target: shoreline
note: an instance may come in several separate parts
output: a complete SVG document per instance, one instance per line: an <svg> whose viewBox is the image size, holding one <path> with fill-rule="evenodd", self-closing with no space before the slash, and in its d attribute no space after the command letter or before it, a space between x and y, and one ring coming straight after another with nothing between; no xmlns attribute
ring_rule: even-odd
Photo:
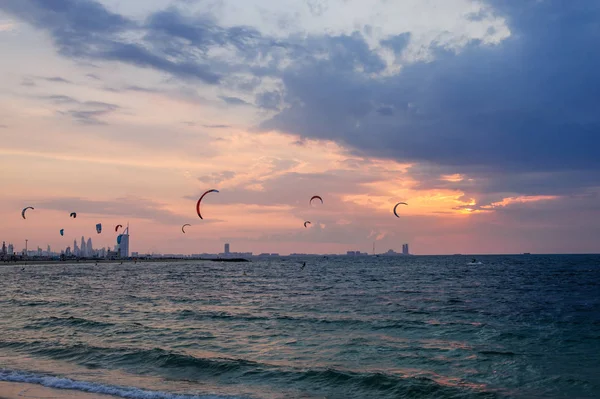
<svg viewBox="0 0 600 399"><path fill-rule="evenodd" d="M74 389L66 389L50 388L39 384L20 382L16 382L0 381L0 399L21 399L25 398L36 399L73 399L77 398L84 399L103 399L118 398L120 397L107 394L86 392Z"/></svg>
<svg viewBox="0 0 600 399"><path fill-rule="evenodd" d="M162 262L169 263L189 261L221 262L230 263L240 263L251 262L250 260L243 258L150 258L148 259L81 259L57 260L53 259L45 260L28 260L6 261L0 261L0 266L29 265L60 264L93 264L138 263L157 263Z"/></svg>

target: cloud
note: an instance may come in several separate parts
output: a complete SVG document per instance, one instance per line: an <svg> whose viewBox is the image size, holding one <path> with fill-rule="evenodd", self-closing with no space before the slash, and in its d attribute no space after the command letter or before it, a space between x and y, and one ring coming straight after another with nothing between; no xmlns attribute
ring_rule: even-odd
<svg viewBox="0 0 600 399"><path fill-rule="evenodd" d="M30 75L23 77L21 84L23 86L30 86L32 87L37 85L35 82L40 80L50 82L68 84L73 84L73 82L62 77L58 76L50 76L52 77Z"/></svg>
<svg viewBox="0 0 600 399"><path fill-rule="evenodd" d="M282 97L280 93L276 91L271 91L260 93L256 95L256 104L260 107L269 110L273 110L278 111L282 101Z"/></svg>
<svg viewBox="0 0 600 399"><path fill-rule="evenodd" d="M87 125L105 125L108 123L100 119L100 118L115 112L122 108L115 104L98 101L80 101L70 96L64 95L45 95L36 97L41 99L49 101L57 105L63 105L76 106L76 108L58 111L59 114L66 115L70 115L73 119L79 123Z"/></svg>
<svg viewBox="0 0 600 399"><path fill-rule="evenodd" d="M407 47L410 41L411 36L410 32L406 32L401 34L393 36L381 41L381 44L386 47L388 47L393 50L393 51L397 56L401 54Z"/></svg>
<svg viewBox="0 0 600 399"><path fill-rule="evenodd" d="M150 68L169 73L182 78L194 78L210 84L218 83L219 75L210 71L210 68L198 59L181 58L174 60L161 53L159 48L150 49L146 46L128 41L125 33L139 31L144 27L126 17L110 12L101 4L92 0L58 0L50 2L42 2L31 0L6 0L0 5L1 9L39 28L49 32L60 53L65 56L78 59L118 61L142 67ZM145 28L151 30L155 27L151 22Z"/></svg>
<svg viewBox="0 0 600 399"><path fill-rule="evenodd" d="M4 22L0 21L0 32L9 32L14 30L16 25L14 23L8 22Z"/></svg>
<svg viewBox="0 0 600 399"><path fill-rule="evenodd" d="M37 85L36 84L33 80L34 79L28 78L23 78L21 84L21 86L33 87Z"/></svg>
<svg viewBox="0 0 600 399"><path fill-rule="evenodd" d="M220 193L219 202L223 204L244 204L248 205L305 207L312 195L321 195L328 204L328 209L337 212L341 212L340 195L347 193L350 185L353 193L367 193L371 190L363 184L379 181L380 177L364 175L356 171L344 170L325 171L321 173L304 173L287 171L297 163L287 160L279 160L272 163L270 168L264 171L264 176L257 178L250 178L241 175L237 184ZM203 176L200 180L208 183L212 177L214 183L219 183L225 181L224 175L229 179L237 176L234 172L226 171L221 174L217 173L209 176ZM197 199L202 192L198 192L193 195L184 197L188 199ZM252 188L257 185L261 186L259 190Z"/></svg>
<svg viewBox="0 0 600 399"><path fill-rule="evenodd" d="M120 87L104 87L103 90L116 93L134 92L149 93L164 93L167 91L156 88L152 88L133 85L127 85Z"/></svg>
<svg viewBox="0 0 600 399"><path fill-rule="evenodd" d="M218 97L221 99L225 102L230 105L251 105L251 104L244 100L236 97L220 96Z"/></svg>
<svg viewBox="0 0 600 399"><path fill-rule="evenodd" d="M595 150L600 147L600 136L596 134L600 124L598 89L600 85L600 55L589 52L600 41L600 33L593 29L600 10L592 0L564 5L551 2L526 1L522 2L491 2L506 19L515 35L496 46L473 41L458 52L433 47L435 58L429 62L406 63L398 74L384 77L368 75L384 67L377 55L371 52L361 34L328 39L320 44L328 48L328 57L307 56L284 71L283 78L286 108L259 126L264 130L277 130L307 138L334 140L353 149L355 153L407 162L427 163L439 166L444 174L462 173L493 181L504 174L501 190L531 192L538 182L549 186L553 179L555 187L570 186L575 179L579 184L578 189L600 185L600 159ZM405 48L409 36L383 41L384 45L399 50ZM551 24L556 29L546 30Z"/></svg>
<svg viewBox="0 0 600 399"><path fill-rule="evenodd" d="M51 2L41 2L33 0L6 0L0 5L0 9L32 25L49 32L59 52L64 56L77 59L116 61L164 72L182 79L195 79L208 84L218 84L223 75L214 71L218 69L226 73L230 69L227 62L209 54L211 48L227 48L246 60L255 60L259 55L261 46L268 46L271 41L263 38L256 29L243 26L221 27L209 16L194 17L184 15L176 8L172 7L168 9L151 13L145 21L137 22L108 10L99 2L92 0L59 0ZM235 68L247 69L241 62ZM94 15L93 21L88 17Z"/></svg>
<svg viewBox="0 0 600 399"><path fill-rule="evenodd" d="M69 115L77 122L86 125L107 125L108 123L100 118L108 115L120 109L121 107L117 105L108 103L93 101L87 101L79 104L81 105L76 109L72 109L60 113Z"/></svg>
<svg viewBox="0 0 600 399"><path fill-rule="evenodd" d="M211 183L218 184L224 181L229 180L236 176L236 173L232 171L224 171L220 172L216 172L209 175L199 177L198 179L200 182L207 183Z"/></svg>
<svg viewBox="0 0 600 399"><path fill-rule="evenodd" d="M38 79L42 79L51 82L63 83L68 84L72 84L72 82L64 78L56 76L57 77L41 77Z"/></svg>
<svg viewBox="0 0 600 399"><path fill-rule="evenodd" d="M47 95L45 96L39 96L40 99L48 100L56 104L80 103L80 102L72 97L64 95Z"/></svg>
<svg viewBox="0 0 600 399"><path fill-rule="evenodd" d="M100 215L108 217L128 217L134 219L143 219L150 220L165 224L176 224L185 223L189 218L184 217L168 210L167 205L147 199L132 197L117 198L113 200L94 200L77 197L58 197L46 200L41 200L36 202L37 206L41 208L63 211L66 213L76 211L79 217L86 215Z"/></svg>
<svg viewBox="0 0 600 399"><path fill-rule="evenodd" d="M204 124L206 125L202 125L203 127L210 128L219 129L228 128L232 127L230 125L220 124L212 124L214 125L208 124Z"/></svg>
<svg viewBox="0 0 600 399"><path fill-rule="evenodd" d="M186 80L178 89L152 88L146 80L107 90L115 92L159 93L223 111L224 105L247 106L236 111L269 118L258 125L258 131L278 130L292 136L297 147L333 141L348 149L353 157L340 163L341 170L313 169L308 174L293 160L266 159L254 170L235 169L200 177L205 182L228 186L219 197L223 203L268 206L278 205L301 209L307 193L326 193L336 215L356 209L344 195L352 195L378 202L386 189L373 187L382 179L359 173L358 169L371 167L360 160L385 158L412 165L403 177L412 181L414 191L453 191L466 204L456 208L482 211L476 217L517 214L517 210L547 209L576 195L591 194L600 183L600 158L595 154L600 142L597 92L600 87L600 56L593 51L600 38L595 24L600 11L592 0L561 4L529 0L511 1L463 2L470 11L458 20L456 31L446 32L456 20L440 21L428 13L426 19L435 19L432 36L417 31L402 14L402 23L369 26L356 10L365 10L365 2L331 0L319 8L315 2L297 15L317 15L298 24L293 13L272 13L254 21L233 13L222 16L219 11L236 2L218 1L210 11L186 12L194 8L171 8L149 12L147 18L138 21L114 12L93 0L4 0L0 9L48 33L60 54L76 61L112 61L157 71L167 76L160 85ZM180 125L169 132L171 143L164 143L164 127L157 127L155 131L105 132L143 146L209 147L197 133ZM44 97L67 115L84 124L106 124L106 117L120 110L116 104L83 102L59 93ZM210 110L193 122L210 130L231 127L214 121L230 122L218 114L211 120ZM41 80L65 84L65 77L24 78L23 85L41 85ZM370 15L380 14L381 7L398 7L399 2L376 2ZM559 198L522 203L515 199L546 197ZM340 13L337 8L343 2L354 12ZM239 6L244 10L259 8L255 2ZM203 92L196 84L219 85ZM276 24L278 29L264 30L262 24ZM505 206L493 206L509 199L516 201ZM227 141L233 145L236 137L223 135ZM217 144L209 152L216 153L224 146ZM178 115L176 121L186 121L189 117ZM467 31L475 25L481 33ZM408 18L421 19L416 11ZM237 118L233 126L244 126Z"/></svg>

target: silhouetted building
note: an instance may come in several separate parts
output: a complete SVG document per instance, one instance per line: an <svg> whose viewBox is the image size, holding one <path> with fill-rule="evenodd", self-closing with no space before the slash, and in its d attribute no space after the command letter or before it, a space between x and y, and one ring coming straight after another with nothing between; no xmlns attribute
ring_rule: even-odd
<svg viewBox="0 0 600 399"><path fill-rule="evenodd" d="M130 257L129 256L129 226L128 224L126 228L121 235L120 243L118 245L118 251L119 257L124 258Z"/></svg>
<svg viewBox="0 0 600 399"><path fill-rule="evenodd" d="M225 255L229 255L230 253L230 245L229 243L225 243L224 246L224 253Z"/></svg>
<svg viewBox="0 0 600 399"><path fill-rule="evenodd" d="M402 247L402 254L405 255L409 255L409 245L407 244L403 244Z"/></svg>
<svg viewBox="0 0 600 399"><path fill-rule="evenodd" d="M80 252L79 256L83 256L82 257L86 256L86 244L85 239L82 235L81 239L81 243Z"/></svg>
<svg viewBox="0 0 600 399"><path fill-rule="evenodd" d="M92 242L91 238L88 238L86 245L86 256L90 257L93 256L93 249Z"/></svg>

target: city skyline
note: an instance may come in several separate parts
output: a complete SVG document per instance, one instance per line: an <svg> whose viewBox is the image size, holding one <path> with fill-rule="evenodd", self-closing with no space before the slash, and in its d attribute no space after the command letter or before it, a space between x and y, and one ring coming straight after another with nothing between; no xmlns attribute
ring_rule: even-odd
<svg viewBox="0 0 600 399"><path fill-rule="evenodd" d="M82 236L93 237L94 246L113 248L117 235L110 227L130 221L136 230L128 252L219 253L227 241L239 252L272 253L321 253L372 252L372 246L401 252L405 242L415 254L494 253L600 253L599 224L600 168L596 86L600 83L600 57L594 50L599 39L593 24L599 11L591 0L576 2L503 2L494 0L398 1L329 0L326 7L298 0L262 0L205 2L170 0L136 1L92 0L48 2L29 0L0 1L0 41L2 52L0 91L0 185L2 192L0 235L20 248L27 238L32 246L63 248ZM220 190L203 199L202 220L196 214L196 200L209 189ZM100 235L95 232L97 222L105 227ZM30 206L26 220L20 210ZM321 195L323 203L309 199Z"/></svg>
<svg viewBox="0 0 600 399"><path fill-rule="evenodd" d="M126 258L133 256L164 255L160 252L156 253L140 253L136 251L131 252L136 255L130 255L129 246L129 224L123 232L121 240L116 243L111 250L111 247L94 248L90 236L86 242L84 235L81 238L81 245L77 245L77 240L73 240L73 246L68 246L64 248L60 248L56 251L51 251L51 247L48 243L46 251L42 251L39 246L34 250L24 248L20 251L14 251L14 244L10 242L6 246L6 241L2 240L2 249L0 255L7 256L23 254L27 253L30 256L52 256L56 257L62 254L67 256L84 257L93 257L108 258L113 257ZM381 253L376 253L374 246L371 254L357 250L349 250L344 253L299 253L295 252L287 253L269 252L255 253L251 251L240 252L236 251L231 251L230 243L223 243L223 252L219 253L179 253L170 255L183 256L198 256L202 255L232 257L261 257L265 256L324 255L347 255L351 256L360 255L410 255L407 243L402 244L402 252L398 253L391 249Z"/></svg>

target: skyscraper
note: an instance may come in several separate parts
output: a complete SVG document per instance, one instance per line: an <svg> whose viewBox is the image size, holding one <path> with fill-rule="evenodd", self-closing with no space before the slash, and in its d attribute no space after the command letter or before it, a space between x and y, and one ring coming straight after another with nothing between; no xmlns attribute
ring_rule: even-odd
<svg viewBox="0 0 600 399"><path fill-rule="evenodd" d="M74 240L73 247L73 253L75 256L79 256L80 255L79 250L79 246L78 248L77 242L78 241Z"/></svg>
<svg viewBox="0 0 600 399"><path fill-rule="evenodd" d="M119 257L124 258L130 257L129 256L129 223L126 228L123 232L121 236L121 240L119 246Z"/></svg>
<svg viewBox="0 0 600 399"><path fill-rule="evenodd" d="M81 240L80 256L84 257L85 255L86 257L86 246L85 239L82 235Z"/></svg>
<svg viewBox="0 0 600 399"><path fill-rule="evenodd" d="M403 244L402 247L402 254L405 255L409 255L409 245L407 244Z"/></svg>
<svg viewBox="0 0 600 399"><path fill-rule="evenodd" d="M230 245L229 243L225 243L224 246L224 253L225 255L229 255L230 253Z"/></svg>
<svg viewBox="0 0 600 399"><path fill-rule="evenodd" d="M86 256L90 257L93 256L93 249L91 237L89 238L88 238L86 246Z"/></svg>

